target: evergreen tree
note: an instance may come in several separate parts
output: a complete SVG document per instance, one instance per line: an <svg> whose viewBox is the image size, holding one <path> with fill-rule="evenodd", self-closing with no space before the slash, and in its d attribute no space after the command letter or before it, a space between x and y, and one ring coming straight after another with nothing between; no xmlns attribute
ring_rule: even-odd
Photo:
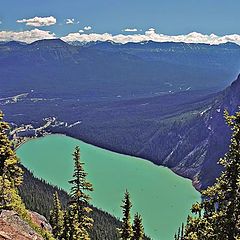
<svg viewBox="0 0 240 240"><path fill-rule="evenodd" d="M77 240L81 239L81 240L85 239L87 240L89 239L88 236L85 238L81 236L81 232L80 225L78 221L78 216L76 210L76 204L72 204L68 206L68 208L65 213L64 218L64 227L62 235L62 239L67 240Z"/></svg>
<svg viewBox="0 0 240 240"><path fill-rule="evenodd" d="M56 239L60 239L61 236L63 232L63 230L64 216L60 200L59 199L58 194L56 191L53 196L53 208L51 212L50 213L50 223L52 227L52 232L54 236Z"/></svg>
<svg viewBox="0 0 240 240"><path fill-rule="evenodd" d="M184 224L182 223L181 229L179 226L178 231L177 233L175 233L174 238L174 240L183 240L184 238Z"/></svg>
<svg viewBox="0 0 240 240"><path fill-rule="evenodd" d="M74 213L73 215L74 210L77 217L77 220L79 224L78 228L80 228L80 234L81 238L79 239L89 239L89 237L88 230L92 228L93 224L93 220L89 215L89 213L93 210L89 207L90 196L86 193L93 191L93 188L91 183L86 180L87 174L84 170L84 163L80 161L80 149L77 145L73 154L74 166L74 168L73 179L68 182L72 185L70 195L71 199L70 204L70 216L75 217Z"/></svg>
<svg viewBox="0 0 240 240"><path fill-rule="evenodd" d="M67 210L63 212L63 230L62 232L61 239L68 240L69 238L70 227L69 226L69 221L68 210Z"/></svg>
<svg viewBox="0 0 240 240"><path fill-rule="evenodd" d="M122 207L123 211L122 227L119 231L121 239L126 240L127 240L131 239L133 232L131 223L131 219L130 212L132 205L130 199L130 195L128 191L126 190L124 197L123 204L121 207Z"/></svg>
<svg viewBox="0 0 240 240"><path fill-rule="evenodd" d="M178 229L177 240L180 240L181 234L180 226Z"/></svg>
<svg viewBox="0 0 240 240"><path fill-rule="evenodd" d="M237 112L235 116L231 116L225 111L225 116L227 124L230 126L233 132L230 146L228 152L223 159L220 159L220 164L224 165L224 171L219 178L216 183L212 188L207 189L204 193L205 196L211 198L212 202L208 201L207 209L211 217L217 210L216 224L215 233L217 237L219 237L231 240L238 239L240 238L240 172L240 112Z"/></svg>
<svg viewBox="0 0 240 240"><path fill-rule="evenodd" d="M142 223L142 219L140 215L139 214L135 214L134 218L134 222L132 227L133 231L133 235L131 239L134 240L143 240L144 238L144 228Z"/></svg>
<svg viewBox="0 0 240 240"><path fill-rule="evenodd" d="M240 112L237 112L234 116L230 116L226 110L225 113L225 118L227 123L233 132L230 147L229 145L229 150L219 162L224 168L224 170L214 185L209 187L204 191L202 193L204 200L201 204L198 203L193 205L192 210L193 213L197 214L197 217L189 217L185 231L184 239L186 240L190 239L213 240L236 240L240 239Z"/></svg>
<svg viewBox="0 0 240 240"><path fill-rule="evenodd" d="M178 240L178 237L176 233L174 235L174 240Z"/></svg>
<svg viewBox="0 0 240 240"><path fill-rule="evenodd" d="M32 219L21 198L19 194L18 188L21 184L23 180L23 172L20 166L19 167L20 163L13 148L13 144L8 137L8 133L10 129L9 124L3 121L3 115L0 111L0 210L4 209L16 211L22 219L28 223L33 229L46 239L53 240L52 234L47 231L40 228L37 224L33 223Z"/></svg>
<svg viewBox="0 0 240 240"><path fill-rule="evenodd" d="M14 207L19 208L22 203L19 206L21 199L18 194L18 190L17 187L22 183L23 177L23 172L19 165L19 160L16 155L13 149L12 143L9 139L7 134L10 128L8 124L3 121L3 115L0 111L0 209L14 209Z"/></svg>
<svg viewBox="0 0 240 240"><path fill-rule="evenodd" d="M182 240L184 239L184 223L182 223L180 236L179 239Z"/></svg>

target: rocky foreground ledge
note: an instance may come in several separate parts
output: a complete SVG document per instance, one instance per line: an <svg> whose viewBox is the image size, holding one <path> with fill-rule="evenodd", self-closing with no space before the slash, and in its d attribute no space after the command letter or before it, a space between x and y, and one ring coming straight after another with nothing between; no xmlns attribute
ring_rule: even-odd
<svg viewBox="0 0 240 240"><path fill-rule="evenodd" d="M15 211L3 210L2 210L0 214L0 240L44 240L42 236L39 235L28 223L21 219L19 215ZM34 212L30 212L30 215L32 219L33 223L34 223L40 226L38 227L44 228L51 231L51 227L44 216Z"/></svg>

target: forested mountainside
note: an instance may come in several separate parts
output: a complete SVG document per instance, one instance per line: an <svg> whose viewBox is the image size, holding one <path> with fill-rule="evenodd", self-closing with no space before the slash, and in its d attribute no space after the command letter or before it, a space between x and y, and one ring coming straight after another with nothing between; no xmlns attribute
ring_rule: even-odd
<svg viewBox="0 0 240 240"><path fill-rule="evenodd" d="M34 90L37 97L50 98L71 98L75 97L87 101L92 100L117 99L117 97L126 98L131 98L149 96L153 96L157 94L187 90L218 90L224 88L230 83L229 80L233 78L239 69L240 61L240 47L235 44L225 44L213 46L205 44L165 43L146 42L144 43L130 43L122 45L105 42L90 43L82 46L72 46L60 40L57 39L53 40L43 40L35 42L31 44L24 44L16 42L0 43L0 71L2 88L0 90L1 97L7 97Z"/></svg>
<svg viewBox="0 0 240 240"><path fill-rule="evenodd" d="M21 165L20 159L17 157L13 142L9 133L11 129L8 123L3 121L3 114L0 110L0 200L0 239L17 239L21 240L34 239L45 240L64 239L119 239L119 235L124 230L124 216L121 222L112 216L90 205L91 198L88 194L89 191L93 191L92 185L86 178L88 174L84 170L83 163L80 159L80 149L77 145L73 154L74 167L72 178L69 182L72 186L69 194L38 179L34 178L32 173L31 173ZM145 237L142 222L140 215L135 215L134 219L138 220L137 224L130 222L130 205L128 211L128 222L132 230L135 226L142 228L130 233L134 236L140 234L142 239L150 239ZM43 216L38 213L40 212L49 217L49 221ZM125 217L124 207L119 206L123 208L123 214ZM34 209L39 212L30 211Z"/></svg>
<svg viewBox="0 0 240 240"><path fill-rule="evenodd" d="M229 134L224 122L222 114L224 108L228 108L231 113L235 111L239 105L240 101L239 97L239 77L230 87L220 93L207 95L201 92L185 92L150 98L146 98L112 102L84 103L74 100L55 99L51 100L47 99L34 99L30 95L14 102L11 100L1 100L2 108L6 114L7 120L18 125L23 124L29 124L35 129L47 123L45 117L54 117L45 130L54 133L63 133L85 141L98 146L118 152L143 157L159 165L163 165L169 167L179 174L194 180L194 185L198 188L204 188L214 181L215 177L219 174L220 168L216 163L219 157L223 156L228 144ZM19 135L33 134L27 130L18 132Z"/></svg>
<svg viewBox="0 0 240 240"><path fill-rule="evenodd" d="M160 43L150 42L135 44L91 43L81 46L70 45L60 40L44 40L29 44L14 42L0 44L0 56L1 92L0 106L6 116L6 120L10 122L15 130L11 133L16 137L40 136L46 132L55 133L62 133L101 147L118 152L145 158L159 165L167 166L177 173L194 180L194 185L198 188L204 188L214 181L220 170L216 163L218 158L225 152L229 136L222 117L223 108L229 109L231 113L236 110L239 103L239 76L236 82L225 90L217 93L215 89L221 89L228 84L240 65L240 47L235 44L225 44L214 46L204 44ZM220 134L225 131L225 135Z"/></svg>
<svg viewBox="0 0 240 240"><path fill-rule="evenodd" d="M158 98L127 101L115 104L114 106L106 105L99 108L92 113L88 113L89 122L84 122L84 118L82 124L67 128L59 126L51 129L52 132L60 132L65 133L74 137L83 139L88 142L116 151L145 158L159 165L167 166L177 173L194 180L194 185L199 189L205 188L206 186L211 185L220 172L221 169L217 163L218 159L224 155L228 146L230 135L223 118L223 112L226 108L230 113L234 113L240 105L240 76L229 87L220 93L206 96L196 95L190 97L187 93L180 94Z"/></svg>
<svg viewBox="0 0 240 240"><path fill-rule="evenodd" d="M50 211L53 207L53 195L56 190L62 203L65 208L69 200L69 196L66 192L43 181L34 177L33 174L23 167L24 171L24 180L23 184L19 187L21 198L22 196L23 201L28 209L35 211L48 218L49 220L49 215ZM91 215L94 220L94 226L90 233L91 239L95 240L102 239L111 240L118 239L117 234L117 230L121 225L120 221L114 217L107 213L92 206L90 207L94 209Z"/></svg>
<svg viewBox="0 0 240 240"><path fill-rule="evenodd" d="M176 240L189 240L195 239L208 240L212 239L216 240L229 239L240 239L240 234L239 227L240 221L239 217L240 197L239 185L240 177L239 158L240 160L240 113L239 109L234 115L230 115L226 109L224 113L225 122L231 132L231 138L228 150L218 162L222 167L222 171L219 175L214 184L210 186L205 190L201 192L203 201L194 203L191 209L192 215L188 215L186 226L182 226L174 238ZM234 101L234 96L232 96L230 100ZM226 134L223 131L222 134Z"/></svg>
<svg viewBox="0 0 240 240"><path fill-rule="evenodd" d="M164 159L163 164L170 166L174 171L194 179L194 185L200 188L205 188L210 185L212 185L215 180L215 178L219 176L221 168L217 163L218 159L224 155L228 148L230 137L230 131L225 122L223 115L224 110L226 109L232 114L238 110L240 105L240 74L236 80L226 89L213 98L210 105L202 111L198 113L198 118L194 122L190 121L184 134L178 137L179 142L175 146L169 155Z"/></svg>

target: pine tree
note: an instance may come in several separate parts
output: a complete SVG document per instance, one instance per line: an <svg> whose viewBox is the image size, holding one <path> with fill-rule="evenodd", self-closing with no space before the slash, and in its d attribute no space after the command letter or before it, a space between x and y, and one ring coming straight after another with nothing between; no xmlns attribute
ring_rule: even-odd
<svg viewBox="0 0 240 240"><path fill-rule="evenodd" d="M18 194L18 190L17 187L22 183L23 177L23 172L19 165L19 160L14 152L12 143L9 139L7 134L10 128L8 124L3 121L3 115L0 111L0 209L10 209L19 208L21 204L19 206L21 199Z"/></svg>
<svg viewBox="0 0 240 240"><path fill-rule="evenodd" d="M88 230L92 228L93 224L93 220L89 215L89 213L93 210L89 207L90 196L86 193L93 191L93 188L91 183L86 180L87 174L84 170L83 165L84 167L84 163L80 161L80 149L77 145L73 154L74 166L74 168L73 179L68 182L72 185L70 194L71 198L70 205L71 207L70 216L73 216L72 212L76 211L75 212L79 224L80 232L81 239L89 239L89 237Z"/></svg>
<svg viewBox="0 0 240 240"><path fill-rule="evenodd" d="M68 209L64 211L63 214L63 229L61 237L61 239L68 240L69 240L69 233L70 231L69 222Z"/></svg>
<svg viewBox="0 0 240 240"><path fill-rule="evenodd" d="M182 240L184 239L184 223L182 223L180 236L179 239Z"/></svg>
<svg viewBox="0 0 240 240"><path fill-rule="evenodd" d="M130 212L132 205L130 199L130 195L128 191L126 190L124 197L123 204L121 207L122 207L123 211L122 227L119 231L121 239L126 240L127 240L131 239L133 232L131 223L131 219Z"/></svg>
<svg viewBox="0 0 240 240"><path fill-rule="evenodd" d="M131 239L134 240L143 240L144 238L144 228L142 223L142 219L140 215L139 214L135 214L134 218L134 222L132 227L133 231L133 235Z"/></svg>
<svg viewBox="0 0 240 240"><path fill-rule="evenodd" d="M53 208L51 212L50 213L50 223L52 227L52 232L54 236L56 239L60 239L60 236L61 238L63 232L64 216L60 200L59 199L58 194L56 191L53 196Z"/></svg>
<svg viewBox="0 0 240 240"><path fill-rule="evenodd" d="M78 221L78 215L76 211L76 204L73 204L69 205L64 217L64 227L62 235L62 239L67 240L77 240L81 239L82 240L84 239L89 240L88 234L85 235L87 236L82 236L81 232L86 230L85 229L81 231L81 227L79 222Z"/></svg>
<svg viewBox="0 0 240 240"><path fill-rule="evenodd" d="M179 226L178 231L177 233L175 233L174 238L176 240L183 240L184 238L184 224L182 223L181 229Z"/></svg>
<svg viewBox="0 0 240 240"><path fill-rule="evenodd" d="M223 159L220 159L220 164L222 164L225 170L217 180L216 184L211 188L207 189L204 193L207 197L211 197L212 201L208 205L210 213L215 212L216 208L218 215L216 219L217 221L216 235L222 238L224 235L226 239L232 240L240 238L240 173L240 112L237 112L235 116L230 116L226 110L225 114L225 118L227 123L231 128L233 132L230 146L228 152Z"/></svg>
<svg viewBox="0 0 240 240"><path fill-rule="evenodd" d="M193 205L192 210L193 213L197 214L197 217L189 217L185 230L184 240L196 239L207 240L235 240L240 239L240 112L237 112L234 116L230 116L226 110L225 112L225 118L228 125L233 131L229 150L219 162L224 168L224 170L214 185L209 187L204 191L202 193L204 199L201 204L198 203Z"/></svg>
<svg viewBox="0 0 240 240"><path fill-rule="evenodd" d="M179 240L177 234L175 232L174 236L174 240Z"/></svg>
<svg viewBox="0 0 240 240"><path fill-rule="evenodd" d="M8 210L12 210L16 211L21 218L25 221L37 232L42 235L46 239L53 240L52 234L47 231L40 228L37 224L33 223L32 219L21 198L19 194L18 188L21 184L23 180L23 172L20 166L20 162L16 155L15 151L14 151L12 142L8 139L8 133L10 129L9 124L3 121L3 115L0 111L0 211L3 209Z"/></svg>

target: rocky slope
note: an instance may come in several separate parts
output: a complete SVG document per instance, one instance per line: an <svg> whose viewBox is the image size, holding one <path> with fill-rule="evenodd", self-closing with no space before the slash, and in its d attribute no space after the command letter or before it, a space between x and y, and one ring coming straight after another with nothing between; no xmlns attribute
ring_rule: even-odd
<svg viewBox="0 0 240 240"><path fill-rule="evenodd" d="M38 224L45 221L42 218L44 215L48 220L50 211L53 207L53 194L57 191L63 206L65 207L70 199L68 195L65 191L59 189L49 184L42 180L35 178L32 173L25 168L24 168L24 179L23 183L20 187L20 193L21 197L27 208L33 212L36 217ZM112 240L117 239L117 228L119 228L121 224L119 220L113 216L104 211L91 206L92 210L91 216L94 220L94 224L93 228L90 233L91 239L94 240L102 239L107 240ZM36 213L42 214L40 216Z"/></svg>
<svg viewBox="0 0 240 240"><path fill-rule="evenodd" d="M0 214L0 240L44 240L44 238L37 233L32 228L27 222L23 221L17 213L13 211L6 210L2 210ZM40 227L42 227L50 230L51 228L46 219L42 216L34 212L30 212L31 217L34 223L35 223Z"/></svg>
<svg viewBox="0 0 240 240"><path fill-rule="evenodd" d="M194 180L194 185L198 188L204 188L210 184L212 184L221 171L221 167L217 163L220 157L223 157L228 148L231 133L225 122L223 115L225 109L229 111L232 114L239 109L240 105L240 74L236 80L225 90L214 97L211 104L204 111L200 112L198 120L191 126L192 122L183 136L180 137L179 141L170 154L165 159L163 163L167 165L172 165L173 170L182 175L189 177Z"/></svg>

